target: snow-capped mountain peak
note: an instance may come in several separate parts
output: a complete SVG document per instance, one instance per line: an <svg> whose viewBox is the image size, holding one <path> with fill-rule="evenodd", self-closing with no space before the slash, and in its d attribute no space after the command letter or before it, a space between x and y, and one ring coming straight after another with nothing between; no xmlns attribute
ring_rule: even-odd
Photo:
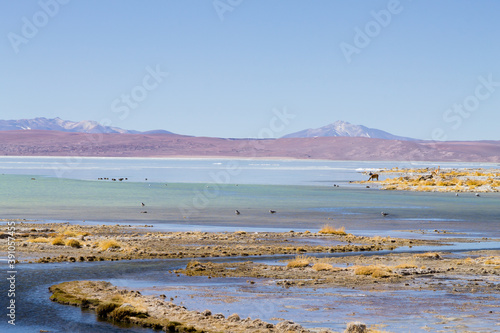
<svg viewBox="0 0 500 333"><path fill-rule="evenodd" d="M75 122L61 119L60 117L49 119L42 117L38 117L33 119L7 120L0 120L0 131L11 130L51 130L69 132L98 133L139 133L138 131L126 130L116 127L104 126L95 121L83 121Z"/></svg>
<svg viewBox="0 0 500 333"><path fill-rule="evenodd" d="M331 124L315 129L309 129L293 133L283 136L283 138L293 138L316 137L361 137L396 140L416 140L411 138L397 136L381 130L370 128L360 125L354 125L348 122L338 120Z"/></svg>

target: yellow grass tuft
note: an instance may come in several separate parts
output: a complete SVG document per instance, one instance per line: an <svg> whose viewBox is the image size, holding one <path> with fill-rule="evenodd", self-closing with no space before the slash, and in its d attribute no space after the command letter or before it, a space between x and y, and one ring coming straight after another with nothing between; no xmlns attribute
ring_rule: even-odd
<svg viewBox="0 0 500 333"><path fill-rule="evenodd" d="M484 264L489 265L500 265L500 259L489 259L485 261Z"/></svg>
<svg viewBox="0 0 500 333"><path fill-rule="evenodd" d="M476 264L476 261L474 259L470 258L467 258L459 261L457 261L457 265L469 265Z"/></svg>
<svg viewBox="0 0 500 333"><path fill-rule="evenodd" d="M81 247L81 243L77 240L75 239L71 239L66 242L66 246L70 246L75 248L79 248Z"/></svg>
<svg viewBox="0 0 500 333"><path fill-rule="evenodd" d="M311 267L316 271L334 271L335 269L331 264L325 263L316 263Z"/></svg>
<svg viewBox="0 0 500 333"><path fill-rule="evenodd" d="M337 229L329 225L326 225L321 228L318 233L323 234L327 234L342 235L346 235L345 228L346 227L341 227Z"/></svg>
<svg viewBox="0 0 500 333"><path fill-rule="evenodd" d="M392 275L392 271L389 267L381 265L371 265L369 266L356 266L353 268L356 275L362 275L371 276L377 278L383 278L388 277Z"/></svg>
<svg viewBox="0 0 500 333"><path fill-rule="evenodd" d="M486 185L488 182L484 180L470 179L466 181L466 184L470 186L475 186L473 187L479 186Z"/></svg>
<svg viewBox="0 0 500 333"><path fill-rule="evenodd" d="M305 256L296 256L296 258L288 262L287 267L288 268L303 268L309 266L310 262L309 258Z"/></svg>
<svg viewBox="0 0 500 333"><path fill-rule="evenodd" d="M104 240L100 242L99 241L99 246L102 250L113 249L117 249L122 247L120 243L115 240L111 240Z"/></svg>
<svg viewBox="0 0 500 333"><path fill-rule="evenodd" d="M417 268L418 266L413 263L403 263L401 264L400 264L394 267L394 268L399 269L404 269Z"/></svg>
<svg viewBox="0 0 500 333"><path fill-rule="evenodd" d="M54 238L51 242L52 245L65 245L64 240L60 237L56 237L58 238Z"/></svg>
<svg viewBox="0 0 500 333"><path fill-rule="evenodd" d="M38 238L29 239L28 242L35 243L48 243L50 239L42 237L36 237Z"/></svg>
<svg viewBox="0 0 500 333"><path fill-rule="evenodd" d="M76 237L76 233L72 231L68 230L67 230L63 232L63 235L66 237Z"/></svg>

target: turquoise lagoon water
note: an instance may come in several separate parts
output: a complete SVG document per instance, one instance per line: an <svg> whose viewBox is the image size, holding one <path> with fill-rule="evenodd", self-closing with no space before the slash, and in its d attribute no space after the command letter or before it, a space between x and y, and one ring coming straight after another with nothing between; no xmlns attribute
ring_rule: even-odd
<svg viewBox="0 0 500 333"><path fill-rule="evenodd" d="M280 160L154 159L87 158L81 159L51 158L4 158L0 162L0 218L17 218L68 221L147 223L163 229L202 226L294 229L299 230L319 228L326 223L345 227L349 230L372 232L418 229L430 230L441 229L457 232L466 232L478 237L500 237L500 196L496 193L482 194L480 198L470 194L462 194L457 198L454 193L424 193L385 191L358 185L348 184L350 180L367 179L360 171L388 167L435 167L437 163L310 161ZM493 167L496 165L452 164L440 163L441 167ZM97 181L98 178L129 178L123 181ZM277 214L269 214L269 209L278 210ZM242 213L238 217L233 213L236 209ZM380 215L381 211L389 213L387 217Z"/></svg>

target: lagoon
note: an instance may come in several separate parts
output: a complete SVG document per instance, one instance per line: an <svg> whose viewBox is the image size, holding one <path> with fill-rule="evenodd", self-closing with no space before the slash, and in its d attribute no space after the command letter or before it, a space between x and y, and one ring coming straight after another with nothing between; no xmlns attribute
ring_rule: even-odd
<svg viewBox="0 0 500 333"><path fill-rule="evenodd" d="M350 180L366 179L361 171L381 168L404 167L498 167L491 164L456 163L366 162L274 160L90 158L38 158L2 157L0 161L0 218L96 224L108 223L147 224L161 231L198 230L211 231L316 231L325 224L345 227L347 231L362 235L385 235L420 238L442 238L434 230L445 230L453 237L467 237L475 239L500 237L500 194L488 193L478 198L471 193L457 197L450 193L433 193L386 191L350 184ZM116 327L96 320L94 314L50 302L47 287L57 282L79 279L106 279L118 285L130 287L154 294L168 291L190 308L202 310L207 307L226 313L235 306L241 315L259 316L267 320L280 315L295 320L308 327L326 327L341 330L352 312L362 313L369 323L383 322L390 330L419 332L404 319L404 307L385 320L380 320L378 307L366 308L362 302L376 302L375 296L354 290L327 290L329 297L323 298L320 291L304 289L294 292L273 286L249 287L245 282L236 279L231 281L207 280L201 277L178 278L167 271L185 266L187 260L153 260L147 261L89 263L19 264L19 326L12 332L28 332L42 328L60 332L70 331L79 332L149 332L145 329ZM448 295L440 293L395 292L384 296L382 306L394 307L395 303L405 304L408 310ZM267 294L270 307L252 307L257 295ZM230 306L220 302L222 295L236 295L243 300ZM471 249L491 248L498 249L498 242L484 245L472 243ZM432 316L422 314L415 322L423 325ZM125 181L101 181L97 178L129 178ZM344 309L335 309L335 302L347 302ZM443 249L450 251L461 251L465 249L451 246ZM310 312L313 303L323 310ZM469 301L466 297L456 299L457 304ZM317 300L311 303L308 297L312 293ZM416 301L414 305L406 299L409 295ZM269 262L274 258L252 258ZM452 309L435 309L447 314ZM0 330L10 329L1 322ZM386 217L380 215L381 210L390 214ZM236 208L242 213L238 216L233 213ZM269 209L277 210L277 214L269 214ZM416 249L400 249L400 251L420 251ZM473 326L482 330L481 322ZM193 299L194 293L203 297ZM291 300L296 306L289 307Z"/></svg>

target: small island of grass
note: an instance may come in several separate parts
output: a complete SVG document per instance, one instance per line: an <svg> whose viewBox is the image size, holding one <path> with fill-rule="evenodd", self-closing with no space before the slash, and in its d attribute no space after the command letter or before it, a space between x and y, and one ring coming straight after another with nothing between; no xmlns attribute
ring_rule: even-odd
<svg viewBox="0 0 500 333"><path fill-rule="evenodd" d="M386 190L423 191L424 192L476 192L474 193L496 192L500 191L500 169L485 169L481 168L469 169L442 169L438 167L437 169L424 168L418 169L401 169L397 168L381 170L374 174L377 175L376 180L359 181L354 183L365 184L379 184L381 189ZM373 180L373 173L368 175ZM384 179L384 175L389 176Z"/></svg>

